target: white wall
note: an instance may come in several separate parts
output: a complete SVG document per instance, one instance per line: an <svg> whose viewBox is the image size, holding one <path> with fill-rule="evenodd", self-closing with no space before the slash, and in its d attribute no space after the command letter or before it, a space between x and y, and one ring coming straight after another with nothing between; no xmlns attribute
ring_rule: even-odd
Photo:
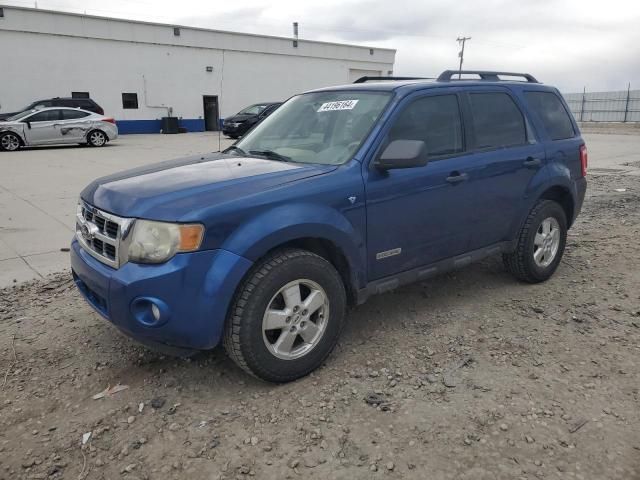
<svg viewBox="0 0 640 480"><path fill-rule="evenodd" d="M0 42L2 46L4 70L0 76L0 111L17 110L34 100L56 96L70 96L72 91L88 91L107 113L121 120L155 119L166 115L166 109L152 106L173 107L173 115L191 119L203 117L203 95L218 95L221 117L227 116L254 102L283 100L296 93L314 88L350 82L350 70L392 71L395 51L376 49L372 56L368 48L317 42L300 41L298 48L293 48L290 39L247 35L181 27L181 36L175 37L171 26L89 17L28 9L5 7L5 17L0 19ZM121 97L122 92L138 93L139 110L123 110ZM205 72L208 65L213 67L213 73Z"/></svg>

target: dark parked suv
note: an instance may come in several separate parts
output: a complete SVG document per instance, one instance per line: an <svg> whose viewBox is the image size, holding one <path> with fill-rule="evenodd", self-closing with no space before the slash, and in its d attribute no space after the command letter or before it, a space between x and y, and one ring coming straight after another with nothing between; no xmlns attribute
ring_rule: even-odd
<svg viewBox="0 0 640 480"><path fill-rule="evenodd" d="M281 102L272 102L268 103L262 103L249 106L232 116L224 119L223 130L223 134L233 138L237 138L244 135L248 130L275 111L281 104Z"/></svg>
<svg viewBox="0 0 640 480"><path fill-rule="evenodd" d="M362 304L370 296L468 264L490 255L502 255L506 269L523 282L536 283L549 279L561 262L568 231L580 211L586 191L587 151L577 125L557 89L538 83L531 75L476 71L477 80L456 80L457 72L446 71L436 80L404 80L334 86L294 96L225 152L158 163L95 180L81 192L71 253L72 276L85 298L103 317L137 340L163 349L206 350L223 343L231 358L244 370L269 381L286 382L307 374L322 364L336 344L346 320L346 306Z"/></svg>
<svg viewBox="0 0 640 480"><path fill-rule="evenodd" d="M55 98L40 100L36 101L20 110L15 112L0 112L0 121L21 112L35 109L51 107L63 107L78 108L96 113L104 116L104 110L93 100L89 98L85 98L55 97Z"/></svg>

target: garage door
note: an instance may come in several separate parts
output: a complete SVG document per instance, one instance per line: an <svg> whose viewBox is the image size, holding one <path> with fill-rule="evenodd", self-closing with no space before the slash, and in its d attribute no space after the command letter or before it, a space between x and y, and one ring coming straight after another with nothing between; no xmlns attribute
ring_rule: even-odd
<svg viewBox="0 0 640 480"><path fill-rule="evenodd" d="M349 69L349 82L352 83L359 78L366 76L381 76L383 72L379 71L373 70Z"/></svg>

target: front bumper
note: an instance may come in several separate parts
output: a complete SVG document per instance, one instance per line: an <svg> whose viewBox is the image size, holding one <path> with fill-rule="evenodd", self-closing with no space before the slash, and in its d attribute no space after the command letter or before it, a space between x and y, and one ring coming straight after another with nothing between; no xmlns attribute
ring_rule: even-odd
<svg viewBox="0 0 640 480"><path fill-rule="evenodd" d="M581 211L584 201L586 193L587 185L587 181L585 177L583 177L575 181L576 192L573 219L571 219L571 225L573 223Z"/></svg>
<svg viewBox="0 0 640 480"><path fill-rule="evenodd" d="M223 124L223 128L222 130L223 134L232 136L235 135L240 136L244 134L248 128L243 124L241 123L237 125L233 124Z"/></svg>
<svg viewBox="0 0 640 480"><path fill-rule="evenodd" d="M192 350L203 350L215 347L220 342L228 309L238 285L252 264L249 260L225 250L212 250L179 254L166 263L155 265L127 263L116 269L103 264L87 253L74 238L71 247L71 264L74 281L87 302L101 315L129 336L145 344ZM151 315L151 305L156 305L159 319Z"/></svg>

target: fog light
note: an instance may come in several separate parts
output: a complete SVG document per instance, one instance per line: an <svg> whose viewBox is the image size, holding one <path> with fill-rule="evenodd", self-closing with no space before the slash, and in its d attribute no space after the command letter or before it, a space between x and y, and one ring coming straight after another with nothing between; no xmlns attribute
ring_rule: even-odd
<svg viewBox="0 0 640 480"><path fill-rule="evenodd" d="M132 315L138 322L146 327L157 327L165 324L170 319L170 310L167 304L158 298L148 297L138 297L132 301L130 308Z"/></svg>
<svg viewBox="0 0 640 480"><path fill-rule="evenodd" d="M157 322L160 318L160 311L157 305L156 304L152 304L151 307L151 311L154 318Z"/></svg>

